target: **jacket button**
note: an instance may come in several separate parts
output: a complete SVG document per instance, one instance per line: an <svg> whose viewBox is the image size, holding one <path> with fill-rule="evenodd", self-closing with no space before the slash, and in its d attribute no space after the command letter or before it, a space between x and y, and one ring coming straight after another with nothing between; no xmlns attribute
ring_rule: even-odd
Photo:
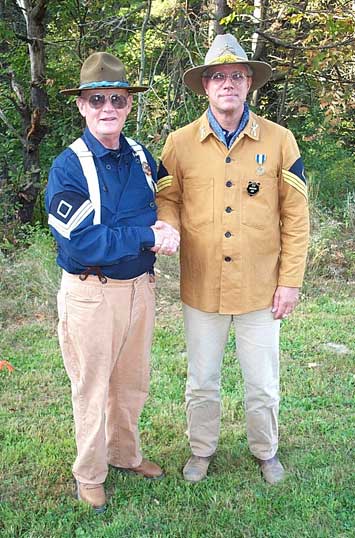
<svg viewBox="0 0 355 538"><path fill-rule="evenodd" d="M109 164L107 164L106 167L107 170L110 170L111 169L111 165Z"/></svg>
<svg viewBox="0 0 355 538"><path fill-rule="evenodd" d="M151 201L149 205L151 208L155 208L156 206L155 202L153 201Z"/></svg>
<svg viewBox="0 0 355 538"><path fill-rule="evenodd" d="M231 262L232 260L232 258L228 256L227 256L224 258L226 262Z"/></svg>
<svg viewBox="0 0 355 538"><path fill-rule="evenodd" d="M232 157L227 156L229 157L226 157L225 161L226 163L230 163L232 159L230 158Z"/></svg>
<svg viewBox="0 0 355 538"><path fill-rule="evenodd" d="M228 206L227 206L225 210L227 213L231 213L232 212L232 208Z"/></svg>
<svg viewBox="0 0 355 538"><path fill-rule="evenodd" d="M232 187L233 184L232 181L228 180L226 183L227 188L228 187Z"/></svg>
<svg viewBox="0 0 355 538"><path fill-rule="evenodd" d="M224 234L226 238L230 238L232 234L230 234L232 233L228 231Z"/></svg>

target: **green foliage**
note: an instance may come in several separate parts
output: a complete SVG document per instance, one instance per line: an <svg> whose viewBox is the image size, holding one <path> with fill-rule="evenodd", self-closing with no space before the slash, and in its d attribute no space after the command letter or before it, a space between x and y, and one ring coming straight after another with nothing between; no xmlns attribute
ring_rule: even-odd
<svg viewBox="0 0 355 538"><path fill-rule="evenodd" d="M355 190L355 178L354 174L355 160L354 153L347 148L342 140L336 134L331 132L332 126L322 110L313 108L289 120L289 125L297 138L305 163L306 173L310 176L313 201L319 207L328 212L337 220L344 221L351 213L351 202L354 198Z"/></svg>
<svg viewBox="0 0 355 538"><path fill-rule="evenodd" d="M53 239L47 229L22 225L18 230L15 247L7 249L7 256L0 249L0 327L4 327L17 322L30 318L34 315L39 319L45 316L52 318L55 311L55 296L59 278L59 270L55 263L55 248Z"/></svg>
<svg viewBox="0 0 355 538"><path fill-rule="evenodd" d="M308 172L312 175L319 203L340 219L352 199L354 182L351 172L353 159L355 110L353 106L352 85L342 83L342 79L352 79L353 51L351 43L354 14L347 2L314 1L305 8L295 3L281 3L275 0L265 3L267 10L261 22L253 18L254 1L228 1L232 13L223 22L226 30L235 34L247 50L251 51L252 35L256 28L267 34L259 59L272 62L275 80L259 92L256 112L292 127L301 145ZM81 132L83 124L73 99L58 94L61 89L78 85L81 62L94 50L108 50L124 59L130 83L137 84L141 67L141 41L142 25L147 7L146 3L111 0L103 2L66 0L59 3L49 2L46 24L46 88L49 98L49 108L45 119L48 132L40 147L42 189L37 202L34 220L44 223L43 192L51 162ZM206 106L206 98L194 96L183 84L182 75L187 68L202 63L208 45L210 4L196 0L188 2L158 0L153 2L152 11L145 37L145 52L144 81L152 89L142 96L143 120L138 136L158 158L168 133L197 118ZM2 57L0 68L0 106L13 130L1 121L0 171L1 191L0 214L0 244L16 245L18 207L13 205L17 193L27 182L23 170L23 149L14 131L26 138L16 104L16 96L9 82L9 73L13 72L28 101L31 90L27 44L21 37L25 34L24 18L15 3L4 3L4 17L0 22ZM138 97L125 129L127 135L137 137L136 115Z"/></svg>
<svg viewBox="0 0 355 538"><path fill-rule="evenodd" d="M3 538L248 538L352 538L355 522L351 445L355 431L354 415L352 411L355 382L352 369L355 350L353 336L353 301L350 288L344 282L328 285L317 277L293 316L282 324L281 365L282 395L280 423L280 454L288 473L287 480L274 488L264 483L248 449L245 431L242 376L235 358L235 337L231 334L227 345L222 374L223 417L220 443L207 480L193 487L182 480L181 470L189 455L185 429L184 391L186 372L186 353L180 309L173 296L176 289L176 259L161 259L159 278L158 317L152 355L152 378L150 394L141 419L140 428L144 454L162 465L167 473L164 480L155 482L119 474L110 469L106 482L108 511L97 517L90 508L75 500L71 468L75 455L74 428L72 417L70 386L63 366L53 322L55 315L54 300L59 277L54 264L53 241L41 229L31 231L31 246L16 253L15 257L0 266L6 280L0 291L0 306L9 303L0 333L1 360L7 360L15 367L15 371L0 370L0 473L2 486L0 496L0 533ZM336 351L335 343L345 345L345 351ZM324 230L335 242L338 234ZM12 302L17 294L17 306Z"/></svg>
<svg viewBox="0 0 355 538"><path fill-rule="evenodd" d="M355 242L354 238L355 222L355 208L354 199L349 206L347 214L344 213L344 222L340 222L335 220L319 209L313 203L311 206L311 216L312 230L309 248L306 280L315 281L321 278L347 281L351 283L354 279L355 273Z"/></svg>

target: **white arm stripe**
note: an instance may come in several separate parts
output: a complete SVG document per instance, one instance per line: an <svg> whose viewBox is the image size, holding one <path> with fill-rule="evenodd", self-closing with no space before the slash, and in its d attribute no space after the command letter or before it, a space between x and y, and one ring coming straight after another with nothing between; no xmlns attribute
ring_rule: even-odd
<svg viewBox="0 0 355 538"><path fill-rule="evenodd" d="M93 224L101 224L101 201L99 184L97 172L93 158L93 154L89 151L87 146L82 138L78 138L69 146L78 157L85 177L88 185L89 195L95 211Z"/></svg>
<svg viewBox="0 0 355 538"><path fill-rule="evenodd" d="M48 224L50 225L59 233L64 237L70 240L70 235L72 231L80 225L80 224L94 209L93 205L90 200L86 200L77 210L66 224L61 221L51 214L49 214L48 220Z"/></svg>
<svg viewBox="0 0 355 538"><path fill-rule="evenodd" d="M155 194L156 190L156 186L154 181L151 175L149 175L146 171L146 169L150 170L150 167L143 149L142 146L137 143L134 139L128 138L126 137L127 142L128 142L132 149L134 153L136 153L140 160L143 172L145 175L147 183L150 189L152 190L153 194Z"/></svg>

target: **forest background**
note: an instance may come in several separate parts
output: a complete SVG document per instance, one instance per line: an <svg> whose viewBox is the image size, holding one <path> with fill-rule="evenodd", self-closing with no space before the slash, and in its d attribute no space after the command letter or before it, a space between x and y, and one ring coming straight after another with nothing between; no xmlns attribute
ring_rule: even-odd
<svg viewBox="0 0 355 538"><path fill-rule="evenodd" d="M355 187L354 160L355 2L350 1L196 0L105 1L93 0L0 0L0 362L0 401L0 529L5 537L39 538L61 536L238 537L351 536L354 523L354 490L349 481L350 443L355 427L350 413L354 391L353 351ZM126 124L125 134L143 142L157 158L169 132L197 118L207 105L205 99L192 94L182 83L183 71L202 62L215 33L233 33L253 59L267 61L274 67L272 80L249 98L252 110L293 130L305 162L310 195L312 233L306 282L299 311L284 327L284 437L291 448L288 457L297 482L286 483L278 494L266 489L253 477L252 463L242 463L247 452L242 426L235 426L242 408L240 374L233 374L233 334L226 355L225 402L225 448L214 467L220 478L192 491L179 482L179 468L187 454L184 440L183 385L186 365L178 296L178 264L176 258L158 260L158 314L151 399L142 421L142 438L152 456L165 455L172 482L154 488L121 479L124 493L117 492L111 478L112 506L104 522L97 522L86 510L68 501L69 463L74 455L69 392L55 336L55 295L60 275L55 265L55 247L47 231L43 194L51 162L84 128L73 99L62 97L58 90L76 85L83 60L93 51L109 51L124 60L131 84L148 84L151 90L136 97L133 110ZM234 478L225 473L225 467L238 472ZM311 445L309 460L304 451Z"/></svg>

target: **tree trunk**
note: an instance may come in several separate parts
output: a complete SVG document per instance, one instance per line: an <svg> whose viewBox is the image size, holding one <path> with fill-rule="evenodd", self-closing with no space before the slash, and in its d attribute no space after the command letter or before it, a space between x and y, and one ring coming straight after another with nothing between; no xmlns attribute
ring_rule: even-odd
<svg viewBox="0 0 355 538"><path fill-rule="evenodd" d="M141 62L139 76L139 86L143 86L145 71L145 36L150 17L151 10L152 4L152 0L148 0L147 7L141 30ZM136 127L137 137L139 138L140 133L143 121L144 111L144 97L142 93L138 93L138 99L137 122Z"/></svg>
<svg viewBox="0 0 355 538"><path fill-rule="evenodd" d="M20 203L19 216L22 223L30 222L32 218L36 201L40 188L40 163L39 150L41 142L46 133L46 127L43 123L43 119L48 108L48 98L46 90L44 45L45 27L44 21L49 0L16 0L17 4L21 10L26 23L29 57L30 61L31 89L30 105L25 107L25 103L19 103L23 123L25 143L23 153L24 171L26 179L26 183L18 195Z"/></svg>
<svg viewBox="0 0 355 538"><path fill-rule="evenodd" d="M255 23L256 23L262 32L265 28L265 22L267 15L268 4L269 4L268 0L254 0L254 12L253 14ZM263 54L265 46L265 42L257 32L254 32L252 36L252 44L253 60L258 60ZM251 103L253 106L257 106L259 91L255 90L252 95Z"/></svg>
<svg viewBox="0 0 355 538"><path fill-rule="evenodd" d="M225 27L221 26L220 21L230 13L230 9L227 4L227 0L209 0L209 8L212 14L212 18L209 25L209 42L211 43L215 36L221 34L225 34Z"/></svg>

